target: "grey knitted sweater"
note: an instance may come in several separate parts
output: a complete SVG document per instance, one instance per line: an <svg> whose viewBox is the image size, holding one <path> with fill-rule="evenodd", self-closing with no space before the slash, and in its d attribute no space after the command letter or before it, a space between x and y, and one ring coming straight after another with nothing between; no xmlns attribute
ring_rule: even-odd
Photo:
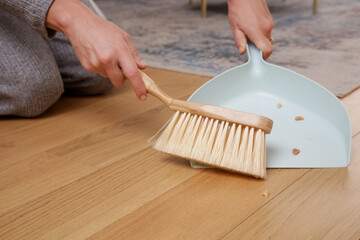
<svg viewBox="0 0 360 240"><path fill-rule="evenodd" d="M45 23L47 14L49 9L51 5L54 0L0 0L0 9L8 12L19 18L21 20L29 25L33 29L44 37L49 39L55 35L56 31L51 29L47 28Z"/></svg>

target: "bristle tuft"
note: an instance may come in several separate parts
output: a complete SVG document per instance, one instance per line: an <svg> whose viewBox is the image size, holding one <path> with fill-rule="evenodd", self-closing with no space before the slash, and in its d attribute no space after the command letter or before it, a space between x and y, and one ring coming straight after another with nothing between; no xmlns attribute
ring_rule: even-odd
<svg viewBox="0 0 360 240"><path fill-rule="evenodd" d="M266 174L265 134L262 130L236 124L216 120L188 113L184 113L176 112L161 135L157 140L153 147L158 150L209 165L236 172L252 175L256 177L265 178Z"/></svg>

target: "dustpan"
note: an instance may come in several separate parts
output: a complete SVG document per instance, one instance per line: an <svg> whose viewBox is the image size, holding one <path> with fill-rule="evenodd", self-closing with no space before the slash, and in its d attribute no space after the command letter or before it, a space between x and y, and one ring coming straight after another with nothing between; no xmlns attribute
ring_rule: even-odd
<svg viewBox="0 0 360 240"><path fill-rule="evenodd" d="M351 128L349 116L344 106L335 95L314 81L288 69L265 62L262 57L262 52L249 42L247 50L248 62L242 65L233 68L215 77L203 85L190 97L187 101L216 105L262 115L273 120L274 124L271 134L267 135L266 146L267 168L319 168L346 167L350 161L351 137ZM195 162L190 162L194 168L206 167ZM301 150L297 155L293 154L293 149Z"/></svg>

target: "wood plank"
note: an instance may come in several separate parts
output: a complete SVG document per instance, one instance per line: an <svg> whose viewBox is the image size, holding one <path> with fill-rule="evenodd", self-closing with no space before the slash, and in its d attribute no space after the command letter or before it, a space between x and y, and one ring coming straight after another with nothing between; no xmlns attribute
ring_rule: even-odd
<svg viewBox="0 0 360 240"><path fill-rule="evenodd" d="M349 114L351 122L352 130L352 134L353 136L358 133L360 132L360 111L359 107L360 99L360 88L359 88L341 100L345 106Z"/></svg>
<svg viewBox="0 0 360 240"><path fill-rule="evenodd" d="M229 180L221 181L207 170L173 190L173 193L167 193L149 204L143 208L129 215L96 234L93 238L112 238L115 236L139 238L150 236L157 239L176 238L192 238L190 239L204 238L216 239L221 236L234 227L240 222L244 220L264 204L271 200L273 196L278 194L292 184L309 170L281 170L279 173L276 169L268 172L280 175L280 179L286 180L277 181L270 178L265 181L270 185L280 182L286 185L279 189L266 188L270 192L270 197L268 201L256 202L265 188L259 189L255 184L250 184L249 188L241 189L230 188L229 192L222 189L220 195L219 190L220 186L214 189L214 185L220 182L223 188L228 188L232 185ZM358 112L354 109L353 101L345 103L351 116L357 116ZM285 175L290 174L290 171L299 171L297 178L291 179ZM195 203L187 204L186 198L193 199L200 202L201 206ZM237 198L231 195L232 191L236 192L242 198ZM244 205L240 207L231 203L233 202ZM215 196L222 196L221 200L215 197ZM205 191L211 187L211 192ZM253 195L256 190L257 196ZM225 221L227 224L220 224ZM167 226L165 229L160 226Z"/></svg>
<svg viewBox="0 0 360 240"><path fill-rule="evenodd" d="M155 239L176 239L180 238L193 239L218 239L238 225L240 222L244 221L255 212L285 190L309 171L304 169L292 170L279 170L270 170L268 179L263 183L245 181L230 177L230 175L225 174L221 178L216 170L207 170L189 180L180 186L167 193L138 210L132 213L94 235L94 239L110 239L115 237L141 239L150 236ZM359 115L359 112L355 106L355 100L348 101L346 97L344 103L347 108L352 119L356 119ZM270 197L264 199L261 194L267 189L270 193ZM360 90L350 97L357 100L357 95L360 95ZM238 239L243 237L237 234L233 239ZM349 224L354 224L353 219L349 219ZM355 122L355 129L360 125ZM247 239L252 239L251 235ZM357 134L356 130L352 133Z"/></svg>
<svg viewBox="0 0 360 240"><path fill-rule="evenodd" d="M151 137L170 119L173 113L164 106L160 106L151 110L111 125L107 127L94 132L59 146L49 151L50 153L70 160L75 161L99 168L106 166L151 146L152 145L146 141Z"/></svg>
<svg viewBox="0 0 360 240"><path fill-rule="evenodd" d="M233 239L244 238L237 235L244 227L256 231L255 235L281 239L290 234L308 239L312 231L317 238L322 235L325 239L357 239L360 234L358 230L360 210L358 202L359 197L359 152L360 112L357 105L360 100L360 88L342 100L349 112L352 122L353 135L358 134L354 139L352 163L348 169L294 170L270 170L268 179L263 181L215 170L199 170L190 168L188 162L153 151L145 141L172 115L152 96L144 103L137 100L128 85L127 89L117 90L105 96L92 98L64 98L42 118L32 119L5 119L0 122L0 239L83 239L92 235L96 238L187 239L217 239L223 237ZM148 74L159 81L159 85L172 95L184 96L192 92L209 78L154 69L149 69ZM266 189L271 193L267 198L261 195ZM288 221L291 232L277 225L287 227ZM297 231L304 231L304 235L295 235ZM94 167L102 168L94 172Z"/></svg>
<svg viewBox="0 0 360 240"><path fill-rule="evenodd" d="M0 168L0 215L1 215L15 208L23 205L60 188L85 176L95 171L96 168L91 167L64 159L46 153L42 153L33 157L26 159L8 167Z"/></svg>
<svg viewBox="0 0 360 240"><path fill-rule="evenodd" d="M104 101L102 104L105 105L109 100L111 98L126 94L126 98L130 98L134 101L137 100L130 85L127 81L124 87L112 90L104 95L76 97L64 96L61 97L58 102L42 115L36 118L0 117L1 123L0 129L2 134L8 133L18 129L26 128L33 124L37 125L54 118L56 119L70 113L78 113L79 109L82 112L84 107L87 110L92 109L90 105ZM184 96L181 91L185 90L188 95L197 89L197 88L210 79L210 77L196 75L153 68L147 68L144 72L150 76L170 95L176 97ZM177 94L180 89L180 95Z"/></svg>
<svg viewBox="0 0 360 240"><path fill-rule="evenodd" d="M105 95L103 101L94 102L90 105L81 107L80 109L72 107L71 102L66 102L67 105L61 106L66 109L64 112L37 119L25 119L16 121L17 125L9 120L3 122L0 126L0 163L0 167L6 166L20 160L55 147L77 138L98 130L108 125L125 119L163 104L157 99L150 96L146 102L138 101L133 92L129 87L128 91L121 92L121 90L108 96ZM149 69L146 73L153 77L164 90L174 97L179 98L190 94L205 81L209 77L201 77L194 75ZM11 132L7 128L13 129Z"/></svg>
<svg viewBox="0 0 360 240"><path fill-rule="evenodd" d="M188 161L168 156L150 148L99 170L94 173L37 200L18 207L12 211L0 216L0 238L5 239L57 239L65 237L72 239L81 239L94 233L137 209L202 171L190 167Z"/></svg>
<svg viewBox="0 0 360 240"><path fill-rule="evenodd" d="M202 239L218 239L237 225L241 221L245 219L264 204L269 201L303 175L309 170L302 169L286 170L287 171L270 170L268 178L266 181L261 180L212 169L213 170L205 170L177 187L168 192L136 211L124 217L91 237L95 239ZM262 195L267 189L271 194L267 198Z"/></svg>
<svg viewBox="0 0 360 240"><path fill-rule="evenodd" d="M1 125L1 133L5 134L25 128L29 128L29 126L37 125L42 124L49 121L53 121L58 118L70 113L75 113L83 108L87 108L91 105L102 101L106 102L108 98L111 98L129 91L130 92L131 88L129 85L125 85L122 89L113 89L104 95L90 96L75 97L69 96L61 96L59 100L43 114L41 116L33 118L4 117L0 115Z"/></svg>
<svg viewBox="0 0 360 240"><path fill-rule="evenodd" d="M359 134L354 138L351 165L347 168L323 169L313 169L298 181L292 185L272 201L267 204L247 219L241 223L224 237L224 239L237 239L241 238L248 239L341 239L359 239L360 235L360 148L360 136Z"/></svg>

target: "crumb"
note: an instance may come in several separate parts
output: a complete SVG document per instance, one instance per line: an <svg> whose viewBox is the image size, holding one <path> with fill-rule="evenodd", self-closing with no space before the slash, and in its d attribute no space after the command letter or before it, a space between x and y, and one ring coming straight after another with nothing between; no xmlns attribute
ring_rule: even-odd
<svg viewBox="0 0 360 240"><path fill-rule="evenodd" d="M267 198L270 194L271 193L267 190L265 190L262 194L263 197Z"/></svg>
<svg viewBox="0 0 360 240"><path fill-rule="evenodd" d="M277 171L281 171L281 169L277 169Z"/></svg>
<svg viewBox="0 0 360 240"><path fill-rule="evenodd" d="M296 116L295 119L296 121L300 121L305 119L301 116Z"/></svg>
<svg viewBox="0 0 360 240"><path fill-rule="evenodd" d="M300 153L300 150L296 148L294 148L293 150L292 148L292 152L295 156L296 155Z"/></svg>
<svg viewBox="0 0 360 240"><path fill-rule="evenodd" d="M277 108L281 108L282 106L281 102L280 104L279 102L277 105Z"/></svg>

